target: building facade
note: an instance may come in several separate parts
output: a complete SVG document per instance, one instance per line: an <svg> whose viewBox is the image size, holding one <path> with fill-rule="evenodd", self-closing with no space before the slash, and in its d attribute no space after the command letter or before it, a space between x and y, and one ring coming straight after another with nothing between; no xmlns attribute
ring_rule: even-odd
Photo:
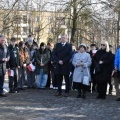
<svg viewBox="0 0 120 120"><path fill-rule="evenodd" d="M50 39L54 41L52 42L56 42L60 35L65 33L66 34L68 33L67 24L67 19L65 19L65 14L61 12L62 13L58 12L44 11L22 11L14 10L10 12L9 16L7 16L7 12L8 14L9 10L2 10L1 15L0 13L1 17L0 23L2 27L0 29L2 35L3 33L6 37L8 41L12 36L16 37L19 41L26 41L29 34L33 35L34 39L39 43L42 42L46 42Z"/></svg>

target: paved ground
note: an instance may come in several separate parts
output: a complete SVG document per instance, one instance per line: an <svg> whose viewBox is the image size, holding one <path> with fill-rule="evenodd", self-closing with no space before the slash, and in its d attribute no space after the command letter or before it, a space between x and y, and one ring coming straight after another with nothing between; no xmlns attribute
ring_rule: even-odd
<svg viewBox="0 0 120 120"><path fill-rule="evenodd" d="M77 93L76 91L71 91L70 96L66 98L64 97L55 97L54 95L56 92L56 90L51 90L49 89L45 90L41 90L32 89L28 90L22 91L20 93L10 94L8 94L8 97L4 98L0 98L0 120L120 120L120 102L115 101L115 96L107 96L107 99L105 100L99 100L95 99L95 98L97 94L95 93L93 94L89 93L87 94L87 98L84 100L79 98L75 98Z"/></svg>

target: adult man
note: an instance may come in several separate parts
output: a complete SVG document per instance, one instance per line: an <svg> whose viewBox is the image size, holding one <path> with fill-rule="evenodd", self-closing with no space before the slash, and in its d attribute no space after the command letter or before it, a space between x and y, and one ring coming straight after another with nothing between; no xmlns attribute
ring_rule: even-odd
<svg viewBox="0 0 120 120"><path fill-rule="evenodd" d="M54 45L52 43L48 42L46 47L47 49L50 53L50 57L49 66L49 70L47 82L46 87L49 88L50 88L51 83L52 73L53 72L52 69L51 61L52 53ZM52 80L52 82L53 82L53 81Z"/></svg>
<svg viewBox="0 0 120 120"><path fill-rule="evenodd" d="M111 65L109 67L110 71L110 75L112 74L112 72L114 69L114 64L115 54L113 54L112 50L113 52L113 48L112 45L109 45L109 48L111 53L111 57L112 61L111 59ZM110 77L110 78L108 82L109 86L109 94L112 95L113 85L112 84L112 80L111 76Z"/></svg>
<svg viewBox="0 0 120 120"><path fill-rule="evenodd" d="M35 48L35 44L33 42L33 38L32 37L28 37L27 44L28 42L27 47L29 53L30 59L30 63L32 63L32 65L35 61L35 55L36 51ZM26 72L27 70L27 85L28 89L35 88L35 75L34 71L31 71L27 69Z"/></svg>
<svg viewBox="0 0 120 120"><path fill-rule="evenodd" d="M4 78L6 71L6 62L9 61L9 56L7 47L5 43L5 37L1 35L0 36L0 97L6 97L6 96L3 92L3 90Z"/></svg>
<svg viewBox="0 0 120 120"><path fill-rule="evenodd" d="M115 54L114 66L115 70L114 71L115 73L114 74L116 73L116 75L114 75L114 79L115 86L117 99L116 100L116 101L120 101L120 86L119 88L120 82L120 48L119 46Z"/></svg>
<svg viewBox="0 0 120 120"><path fill-rule="evenodd" d="M54 51L54 62L55 60L57 64L56 68L57 80L58 93L55 95L58 96L62 95L62 91L61 87L62 87L63 76L64 76L66 88L65 91L65 95L63 96L67 97L69 92L69 70L70 72L69 67L69 62L71 58L72 52L72 45L68 43L67 44L67 39L66 35L63 35L61 38L61 39L60 43L57 43L55 48Z"/></svg>
<svg viewBox="0 0 120 120"><path fill-rule="evenodd" d="M29 34L28 39L25 44L27 47L29 43L32 42L33 45L38 47L37 41L36 43L32 35L30 35Z"/></svg>
<svg viewBox="0 0 120 120"><path fill-rule="evenodd" d="M14 45L16 45L16 38L12 37L10 41L10 46L9 44L8 48L10 55L10 59L7 63L7 67L9 71L9 72L13 72L13 75L10 75L9 73L9 90L10 88L9 93L14 93L18 92L17 87L17 73L18 69L16 68L20 67L20 61L18 51L18 47Z"/></svg>
<svg viewBox="0 0 120 120"><path fill-rule="evenodd" d="M96 55L97 49L96 44L91 44L90 46L91 50L90 51L90 55L92 59L92 62L90 70L91 74L92 82L92 92L98 91L96 89L96 84L95 75L93 74L94 70L94 62L93 64L94 58L95 53ZM91 86L90 85L90 87L91 87Z"/></svg>

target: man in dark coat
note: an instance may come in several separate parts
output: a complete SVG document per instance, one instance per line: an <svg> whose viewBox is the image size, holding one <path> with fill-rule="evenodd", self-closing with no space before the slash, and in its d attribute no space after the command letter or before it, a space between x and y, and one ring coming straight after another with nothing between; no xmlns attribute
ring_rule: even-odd
<svg viewBox="0 0 120 120"><path fill-rule="evenodd" d="M51 82L51 59L53 48L53 44L52 43L48 42L46 47L47 49L50 53L50 57L49 66L49 70L47 82L46 87L49 88L50 88Z"/></svg>
<svg viewBox="0 0 120 120"><path fill-rule="evenodd" d="M14 75L13 76L9 75L9 89L10 89L9 93L14 93L18 92L17 87L17 70L19 66L20 68L20 61L19 57L18 48L19 47L15 46L16 42L16 38L13 37L12 39L11 37L10 44L8 47L8 48L10 55L10 59L7 63L7 67L9 70L9 72L13 71Z"/></svg>
<svg viewBox="0 0 120 120"><path fill-rule="evenodd" d="M66 88L65 91L65 97L67 97L69 92L69 75L70 71L69 66L69 62L71 58L72 52L72 45L68 43L67 44L67 39L65 35L64 34L61 38L61 42L56 44L56 46L54 50L54 62L55 60L57 64L56 69L57 79L58 93L55 95L59 96L62 95L62 91L61 87L62 87L63 76L64 76Z"/></svg>
<svg viewBox="0 0 120 120"><path fill-rule="evenodd" d="M109 66L110 72L110 77L108 82L109 86L109 94L112 95L113 86L112 83L111 79L113 78L111 78L112 72L114 69L114 64L115 54L112 53L113 48L112 45L109 45L110 50L111 54L111 65Z"/></svg>
<svg viewBox="0 0 120 120"><path fill-rule="evenodd" d="M3 92L4 76L5 78L6 68L6 62L9 61L9 56L8 49L5 43L5 37L1 35L0 38L0 97L6 97L6 96Z"/></svg>
<svg viewBox="0 0 120 120"><path fill-rule="evenodd" d="M97 49L96 44L92 44L91 43L90 48L91 46L90 55L92 59L92 63L90 69L91 76L92 82L92 92L98 91L96 89L96 84L95 75L93 73L94 69L94 65L93 60L95 55L97 51ZM91 87L91 86L90 85L90 87Z"/></svg>

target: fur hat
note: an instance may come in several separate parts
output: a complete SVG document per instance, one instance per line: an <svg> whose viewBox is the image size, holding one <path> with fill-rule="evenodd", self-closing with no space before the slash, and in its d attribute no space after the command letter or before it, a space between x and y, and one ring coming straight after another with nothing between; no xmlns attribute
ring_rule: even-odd
<svg viewBox="0 0 120 120"><path fill-rule="evenodd" d="M80 44L80 46L85 46L83 47L87 48L86 44L82 43L84 44Z"/></svg>

